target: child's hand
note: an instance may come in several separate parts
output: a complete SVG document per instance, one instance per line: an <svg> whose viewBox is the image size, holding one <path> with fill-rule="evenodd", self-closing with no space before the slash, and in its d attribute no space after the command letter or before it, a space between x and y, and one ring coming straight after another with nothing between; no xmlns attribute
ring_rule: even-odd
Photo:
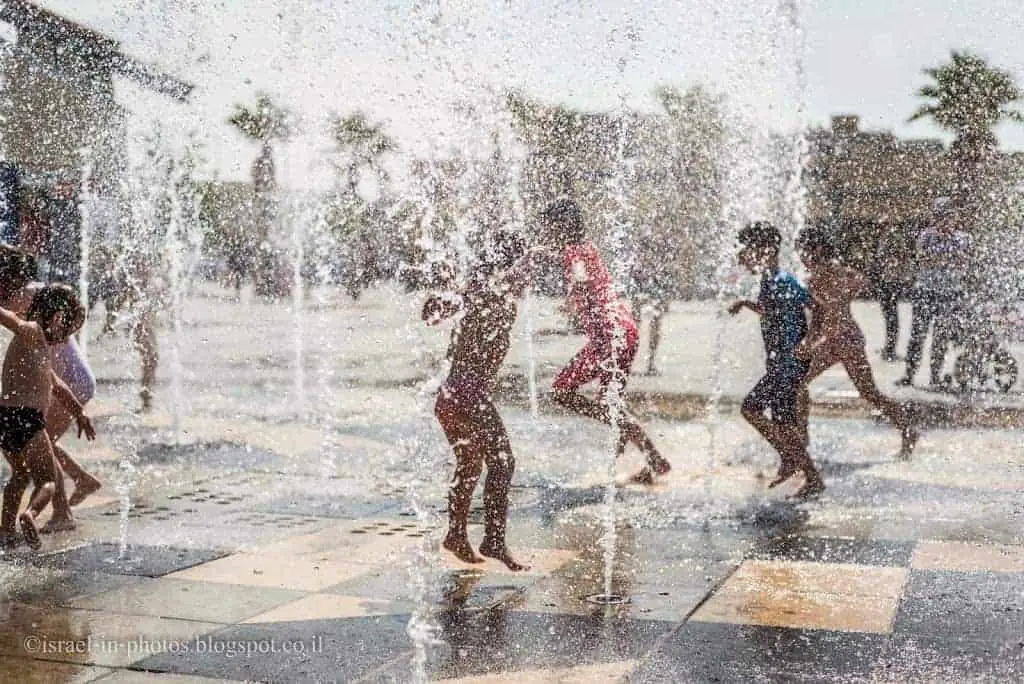
<svg viewBox="0 0 1024 684"><path fill-rule="evenodd" d="M794 354L797 359L803 361L809 361L812 355L812 345L809 340L803 340L798 344L794 350Z"/></svg>
<svg viewBox="0 0 1024 684"><path fill-rule="evenodd" d="M747 302L743 300L733 303L728 309L728 313L731 315L735 315L739 313L747 304Z"/></svg>
<svg viewBox="0 0 1024 684"><path fill-rule="evenodd" d="M81 414L75 419L78 427L78 437L81 438L84 434L88 441L93 441L96 437L96 432L89 418L85 414Z"/></svg>

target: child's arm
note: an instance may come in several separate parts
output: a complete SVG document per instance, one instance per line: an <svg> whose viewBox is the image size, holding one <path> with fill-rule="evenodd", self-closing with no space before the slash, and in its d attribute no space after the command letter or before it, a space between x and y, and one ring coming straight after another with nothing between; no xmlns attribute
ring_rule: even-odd
<svg viewBox="0 0 1024 684"><path fill-rule="evenodd" d="M759 305L755 302L751 300L739 300L732 304L728 309L728 313L731 315L737 315L743 308L747 308L759 315L763 313Z"/></svg>
<svg viewBox="0 0 1024 684"><path fill-rule="evenodd" d="M460 311L462 307L462 300L460 296L456 294L447 293L442 295L431 295L425 302L421 312L421 318L429 325L433 326L454 315Z"/></svg>
<svg viewBox="0 0 1024 684"><path fill-rule="evenodd" d="M543 258L551 257L555 254L551 249L543 247L534 247L529 250L502 274L503 279L513 290L517 295L521 294L525 289L533 275L537 262Z"/></svg>
<svg viewBox="0 0 1024 684"><path fill-rule="evenodd" d="M84 433L88 440L94 440L96 435L95 431L90 420L84 413L84 408L67 385L55 372L51 371L52 389L56 399L68 409L75 419L78 429L78 436L81 437Z"/></svg>
<svg viewBox="0 0 1024 684"><path fill-rule="evenodd" d="M33 323L26 321L10 310L0 307L0 325L6 328L16 335L28 333L39 328Z"/></svg>

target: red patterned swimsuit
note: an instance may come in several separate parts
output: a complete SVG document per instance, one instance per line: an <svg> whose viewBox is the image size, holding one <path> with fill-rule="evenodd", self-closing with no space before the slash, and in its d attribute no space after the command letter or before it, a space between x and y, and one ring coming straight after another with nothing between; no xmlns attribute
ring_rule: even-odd
<svg viewBox="0 0 1024 684"><path fill-rule="evenodd" d="M618 373L625 381L637 352L639 334L637 325L628 307L615 291L613 281L596 247L590 241L565 246L563 256L565 277L569 304L588 339L586 344L558 374L553 383L554 390L573 390L595 379L599 380L603 390Z"/></svg>

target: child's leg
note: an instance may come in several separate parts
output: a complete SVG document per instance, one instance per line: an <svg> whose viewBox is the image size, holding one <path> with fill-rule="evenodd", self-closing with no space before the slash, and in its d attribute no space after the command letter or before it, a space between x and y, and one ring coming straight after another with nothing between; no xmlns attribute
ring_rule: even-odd
<svg viewBox="0 0 1024 684"><path fill-rule="evenodd" d="M646 371L647 375L657 375L656 358L656 352L660 344L661 334L661 326L662 318L668 309L667 304L657 301L656 307L649 324L649 344L648 361Z"/></svg>
<svg viewBox="0 0 1024 684"><path fill-rule="evenodd" d="M62 404L53 400L46 416L47 431L50 436L52 448L61 469L75 483L75 489L68 500L69 506L78 505L87 497L102 487L102 482L83 468L58 442L73 422L73 417ZM63 485L62 478L58 477L54 503L62 497Z"/></svg>
<svg viewBox="0 0 1024 684"><path fill-rule="evenodd" d="M456 457L456 466L448 496L449 529L442 546L466 563L480 563L484 560L477 556L468 538L468 520L472 496L483 468L484 453L479 444L475 443L474 434L475 426L472 419L459 403L457 396L443 388L435 406L435 414L443 429Z"/></svg>
<svg viewBox="0 0 1024 684"><path fill-rule="evenodd" d="M873 373L862 347L848 350L843 364L849 377L857 389L861 397L879 409L886 419L901 430L901 456L908 457L913 450L919 437L918 431L914 425L907 406L888 397L879 391L873 377Z"/></svg>
<svg viewBox="0 0 1024 684"><path fill-rule="evenodd" d="M145 412L151 409L154 392L159 355L155 327L155 314L148 309L142 312L133 332L134 345L141 358L141 384L140 397L142 401L142 408Z"/></svg>
<svg viewBox="0 0 1024 684"><path fill-rule="evenodd" d="M485 534L479 550L482 555L500 560L512 571L527 570L528 566L515 561L506 545L509 490L515 466L514 458L504 425L494 406L488 401L483 408L483 420L485 427L483 442L486 446L487 475L485 479L483 497L485 513Z"/></svg>
<svg viewBox="0 0 1024 684"><path fill-rule="evenodd" d="M741 413L745 420L780 454L780 467L777 477L769 486L773 487L792 476L796 471L796 464L792 462L788 443L777 422L773 419L768 418L765 413L775 402L777 379L773 374L766 374L748 394L744 399L741 409Z"/></svg>
<svg viewBox="0 0 1024 684"><path fill-rule="evenodd" d="M42 429L33 435L24 448L22 453L27 470L29 471L36 486L27 509L17 517L23 535L27 544L34 549L40 548L39 531L35 520L50 502L55 489L56 465L48 434Z"/></svg>
<svg viewBox="0 0 1024 684"><path fill-rule="evenodd" d="M23 461L19 458L13 458L5 452L5 456L11 469L12 473L10 478L4 487L3 494L2 510L0 510L0 541L5 545L9 545L11 541L17 537L16 523L18 512L24 492L31 482L31 475L24 466Z"/></svg>

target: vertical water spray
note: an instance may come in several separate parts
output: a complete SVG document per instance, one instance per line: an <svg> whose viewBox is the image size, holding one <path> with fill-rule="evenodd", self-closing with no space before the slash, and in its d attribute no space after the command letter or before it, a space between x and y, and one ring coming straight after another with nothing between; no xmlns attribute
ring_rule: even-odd
<svg viewBox="0 0 1024 684"><path fill-rule="evenodd" d="M305 287L303 273L305 254L304 248L306 215L298 199L293 199L286 214L291 223L291 252L293 271L292 276L293 280L291 290L292 300L293 333L294 395L296 409L300 417L305 417L307 408L304 365L305 347Z"/></svg>
<svg viewBox="0 0 1024 684"><path fill-rule="evenodd" d="M82 151L83 160L79 191L80 236L79 255L79 298L86 313L90 310L89 291L89 281L90 247L92 239L94 220L93 212L96 198L93 189L93 165L92 152L88 147ZM83 359L88 361L88 350L89 316L87 315L78 334L78 345Z"/></svg>
<svg viewBox="0 0 1024 684"><path fill-rule="evenodd" d="M631 165L626 158L625 149L630 112L626 100L626 71L630 58L635 57L639 39L637 31L628 21L623 30L626 51L617 61L619 105L616 118L614 166L609 189L614 206L607 242L612 254L611 271L616 291L624 291L623 284L628 280L633 258L633 249L627 242L631 232L631 203L625 190ZM604 592L606 599L612 596L617 539L616 480L620 438L618 426L626 413L624 390L624 378L615 378L608 386L602 397L611 427L604 501L604 530L600 540L604 557ZM614 357L619 357L626 344L626 330L616 317L611 342ZM608 40L614 49L617 39L614 29Z"/></svg>
<svg viewBox="0 0 1024 684"><path fill-rule="evenodd" d="M169 207L165 239L166 251L165 259L168 266L168 278L170 290L171 340L170 350L172 410L172 441L178 443L182 442L184 399L184 370L182 358L183 336L182 318L183 314L185 278L184 256L182 199L179 193L183 187L184 174L180 164L172 164L168 196Z"/></svg>
<svg viewBox="0 0 1024 684"><path fill-rule="evenodd" d="M806 39L801 8L801 0L781 0L782 30L787 31L794 42L792 46L794 75L796 130L793 136L789 171L784 198L788 211L788 224L789 230L783 231L783 248L780 256L788 258L795 268L799 268L799 259L795 258L794 247L797 236L803 231L806 221L806 188L803 182L803 172L807 162L809 147L807 136L808 125L806 112L807 92L807 81L805 64L806 54Z"/></svg>

